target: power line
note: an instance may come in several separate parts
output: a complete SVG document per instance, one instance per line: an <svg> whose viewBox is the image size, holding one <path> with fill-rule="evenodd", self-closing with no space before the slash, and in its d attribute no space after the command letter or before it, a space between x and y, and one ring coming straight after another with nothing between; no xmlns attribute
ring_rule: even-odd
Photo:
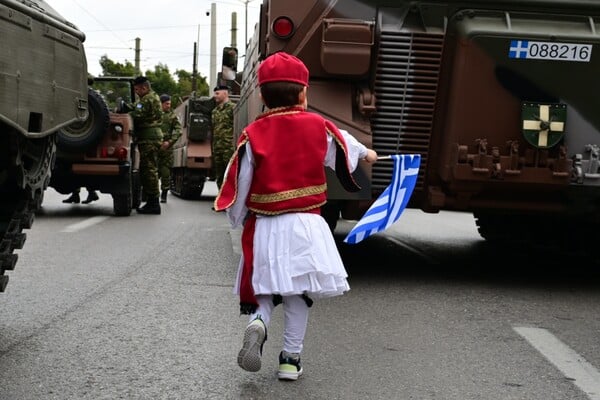
<svg viewBox="0 0 600 400"><path fill-rule="evenodd" d="M120 42L125 43L119 36L114 33L114 31L104 25L104 23L95 17L95 15L90 12L85 8L80 5L77 1L73 0L73 3L85 13L100 25L102 26L116 38L120 41Z"/></svg>

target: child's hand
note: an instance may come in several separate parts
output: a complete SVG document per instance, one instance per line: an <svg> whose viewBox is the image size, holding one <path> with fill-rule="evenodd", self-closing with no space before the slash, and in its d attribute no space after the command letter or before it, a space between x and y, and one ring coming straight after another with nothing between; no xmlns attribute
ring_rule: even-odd
<svg viewBox="0 0 600 400"><path fill-rule="evenodd" d="M365 161L369 163L374 163L376 162L378 158L377 154L374 150L370 149L367 149L367 154L364 158Z"/></svg>

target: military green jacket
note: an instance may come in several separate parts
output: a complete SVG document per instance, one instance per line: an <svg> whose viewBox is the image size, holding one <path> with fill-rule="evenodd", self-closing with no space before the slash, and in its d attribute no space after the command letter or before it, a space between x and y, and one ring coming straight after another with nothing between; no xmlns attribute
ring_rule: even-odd
<svg viewBox="0 0 600 400"><path fill-rule="evenodd" d="M163 141L167 141L170 142L170 147L181 137L182 133L182 127L180 122L176 114L172 110L165 112L163 112L161 129L163 133Z"/></svg>
<svg viewBox="0 0 600 400"><path fill-rule="evenodd" d="M212 111L213 144L213 147L223 149L229 148L233 149L234 146L233 141L233 114L234 104L229 101L221 105L217 105Z"/></svg>
<svg viewBox="0 0 600 400"><path fill-rule="evenodd" d="M135 135L138 141L162 141L163 136L161 131L162 117L163 113L159 96L154 91L150 90L147 94L140 98L133 106L133 110L131 113L134 123L134 129Z"/></svg>

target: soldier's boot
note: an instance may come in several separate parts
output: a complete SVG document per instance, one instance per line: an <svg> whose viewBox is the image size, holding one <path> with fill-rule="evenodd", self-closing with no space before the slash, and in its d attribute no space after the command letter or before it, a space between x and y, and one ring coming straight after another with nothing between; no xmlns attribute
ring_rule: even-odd
<svg viewBox="0 0 600 400"><path fill-rule="evenodd" d="M161 209L158 197L153 197L155 198L148 198L148 200L145 205L137 209L136 211L141 214L151 214L160 215L161 213Z"/></svg>
<svg viewBox="0 0 600 400"><path fill-rule="evenodd" d="M80 203L80 197L78 193L72 193L71 196L61 202L66 203L76 203L76 204Z"/></svg>
<svg viewBox="0 0 600 400"><path fill-rule="evenodd" d="M162 190L160 200L161 203L165 203L167 202L167 198L168 190Z"/></svg>
<svg viewBox="0 0 600 400"><path fill-rule="evenodd" d="M84 204L88 204L94 201L100 200L99 199L99 197L95 190L88 193L87 199L82 202Z"/></svg>

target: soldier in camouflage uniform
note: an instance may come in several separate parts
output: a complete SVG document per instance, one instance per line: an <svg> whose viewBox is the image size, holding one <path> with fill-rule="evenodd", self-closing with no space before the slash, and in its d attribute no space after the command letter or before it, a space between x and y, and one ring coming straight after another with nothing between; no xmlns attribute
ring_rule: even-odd
<svg viewBox="0 0 600 400"><path fill-rule="evenodd" d="M173 163L173 158L172 145L182 136L182 126L177 116L171 109L171 97L166 94L162 94L160 98L163 112L161 129L163 133L163 141L160 149L158 153L158 168L160 183L161 194L160 203L166 203L167 199L167 195L170 188L171 174L171 170Z"/></svg>
<svg viewBox="0 0 600 400"><path fill-rule="evenodd" d="M137 103L132 106L133 110L131 113L134 123L135 134L140 154L140 176L143 189L143 194L147 201L145 205L137 209L137 212L141 214L161 214L161 208L159 202L159 186L157 156L163 140L163 135L161 130L162 118L162 110L159 97L151 88L150 83L146 77L141 76L134 79L134 89L138 99Z"/></svg>
<svg viewBox="0 0 600 400"><path fill-rule="evenodd" d="M229 86L220 85L214 88L214 98L217 106L212 110L212 147L213 165L217 187L220 188L223 181L224 174L228 163L234 151L233 126L233 114L234 104L229 101Z"/></svg>

